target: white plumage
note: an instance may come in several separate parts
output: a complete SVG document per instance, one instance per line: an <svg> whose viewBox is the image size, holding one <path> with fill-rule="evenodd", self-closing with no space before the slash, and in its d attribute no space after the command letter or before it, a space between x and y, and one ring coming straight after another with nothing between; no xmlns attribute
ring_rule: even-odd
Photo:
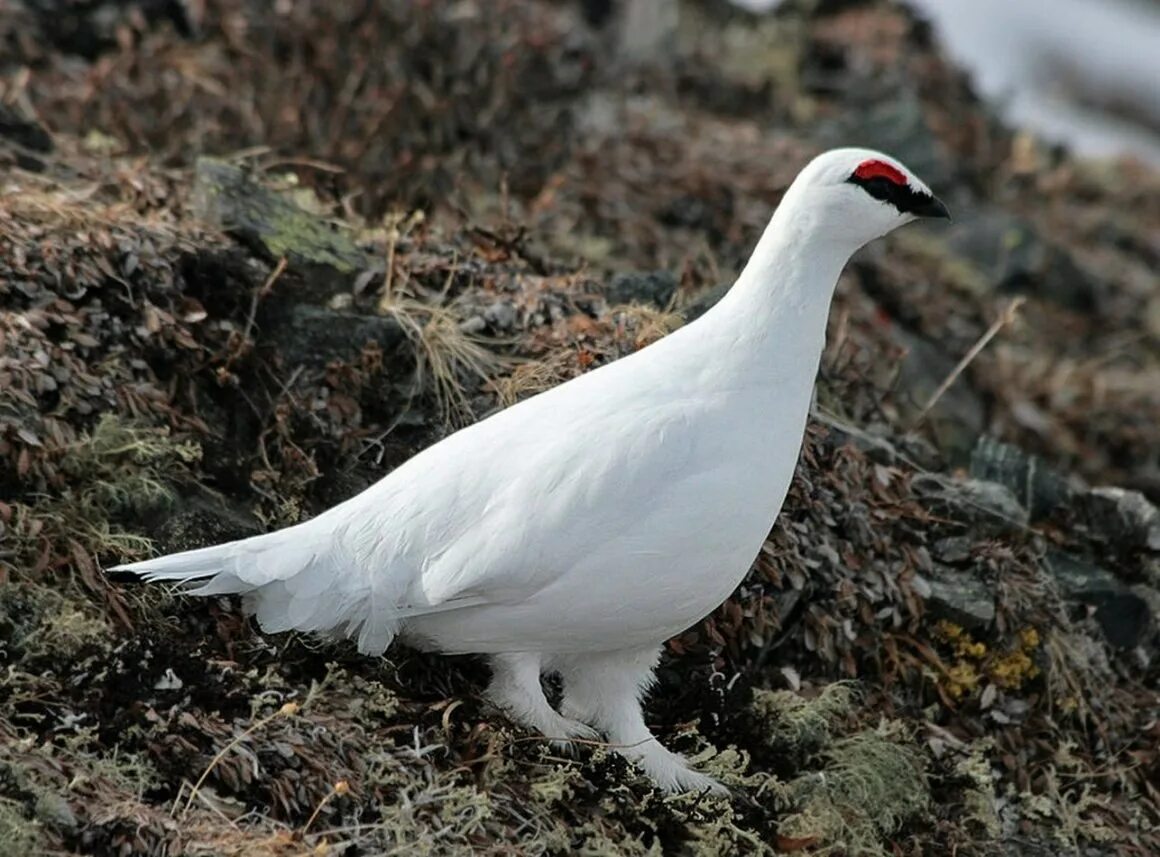
<svg viewBox="0 0 1160 857"><path fill-rule="evenodd" d="M303 524L258 537L121 566L149 580L194 582L193 595L238 593L265 631L301 630L356 637L361 651L379 655L397 635L431 651L489 654L494 675L488 696L517 721L555 739L602 734L667 790L719 787L659 744L644 723L639 698L651 679L661 642L696 622L729 596L756 556L787 493L801 445L834 286L843 265L859 246L920 215L947 216L927 188L892 158L869 150L843 149L824 153L809 164L790 187L741 276L725 298L704 316L645 349L509 408L456 433L410 459L367 490ZM560 713L550 707L540 684L541 672L560 672L565 690Z"/></svg>

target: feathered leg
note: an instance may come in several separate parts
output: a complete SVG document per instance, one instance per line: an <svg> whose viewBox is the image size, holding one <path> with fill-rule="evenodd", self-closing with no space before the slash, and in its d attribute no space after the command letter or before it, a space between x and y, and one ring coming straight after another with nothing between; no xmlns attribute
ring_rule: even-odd
<svg viewBox="0 0 1160 857"><path fill-rule="evenodd" d="M486 697L517 723L541 734L566 747L570 738L599 739L598 734L589 726L562 716L552 708L545 695L540 681L541 667L541 656L533 653L493 654L489 660L493 676L486 692Z"/></svg>
<svg viewBox="0 0 1160 857"><path fill-rule="evenodd" d="M669 792L709 790L714 793L726 793L726 789L710 777L690 769L683 757L664 748L651 733L642 717L641 698L653 681L653 672L659 658L658 649L562 656L558 662L564 686L564 696L561 709L565 716L594 726L605 734L618 752L637 765L661 788Z"/></svg>

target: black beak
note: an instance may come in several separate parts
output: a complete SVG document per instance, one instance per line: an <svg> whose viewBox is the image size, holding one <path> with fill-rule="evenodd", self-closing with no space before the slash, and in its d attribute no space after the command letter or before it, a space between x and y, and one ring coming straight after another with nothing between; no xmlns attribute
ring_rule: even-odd
<svg viewBox="0 0 1160 857"><path fill-rule="evenodd" d="M909 208L909 212L919 217L952 219L950 213L944 203L935 196L919 198L914 205Z"/></svg>

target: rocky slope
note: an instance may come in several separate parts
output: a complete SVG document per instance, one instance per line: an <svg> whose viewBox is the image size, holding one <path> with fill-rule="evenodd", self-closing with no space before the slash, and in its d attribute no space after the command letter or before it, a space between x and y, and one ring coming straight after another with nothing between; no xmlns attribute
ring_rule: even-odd
<svg viewBox="0 0 1160 857"><path fill-rule="evenodd" d="M1084 163L999 124L911 14L885 2L796 2L758 19L716 2L683 2L669 38L626 63L619 21L569 3L300 3L22 2L0 13L0 800L0 853L122 854L483 853L1144 854L1160 851L1157 660L1160 566L1160 176L1134 163ZM927 178L957 215L950 229L905 231L858 256L839 285L814 416L790 501L745 583L714 615L670 643L649 714L667 740L738 789L734 800L662 797L598 746L567 760L485 708L480 664L395 650L381 662L308 638L259 635L228 601L193 601L102 575L112 560L234 537L297 521L356 491L453 427L649 343L705 308L732 278L791 177L814 151L845 142L886 148Z"/></svg>

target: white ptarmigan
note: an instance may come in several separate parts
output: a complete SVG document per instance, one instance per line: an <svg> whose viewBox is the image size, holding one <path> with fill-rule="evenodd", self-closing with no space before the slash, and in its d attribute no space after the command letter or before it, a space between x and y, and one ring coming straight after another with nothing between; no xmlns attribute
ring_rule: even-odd
<svg viewBox="0 0 1160 857"><path fill-rule="evenodd" d="M488 697L516 721L551 738L592 737L599 733L667 791L721 788L661 745L647 728L640 706L664 641L701 619L729 596L748 570L783 503L798 460L835 282L848 259L859 247L919 217L949 217L946 207L901 163L876 151L848 148L828 151L809 163L790 186L732 290L704 316L642 350L492 415L421 452L361 493L305 523L261 536L116 567L154 581L205 581L188 591L200 595L242 593L244 606L268 633L293 629L357 638L360 651L380 655L397 635L425 650L488 654L493 672ZM559 713L548 703L539 678L550 671L562 676L563 696Z"/></svg>

